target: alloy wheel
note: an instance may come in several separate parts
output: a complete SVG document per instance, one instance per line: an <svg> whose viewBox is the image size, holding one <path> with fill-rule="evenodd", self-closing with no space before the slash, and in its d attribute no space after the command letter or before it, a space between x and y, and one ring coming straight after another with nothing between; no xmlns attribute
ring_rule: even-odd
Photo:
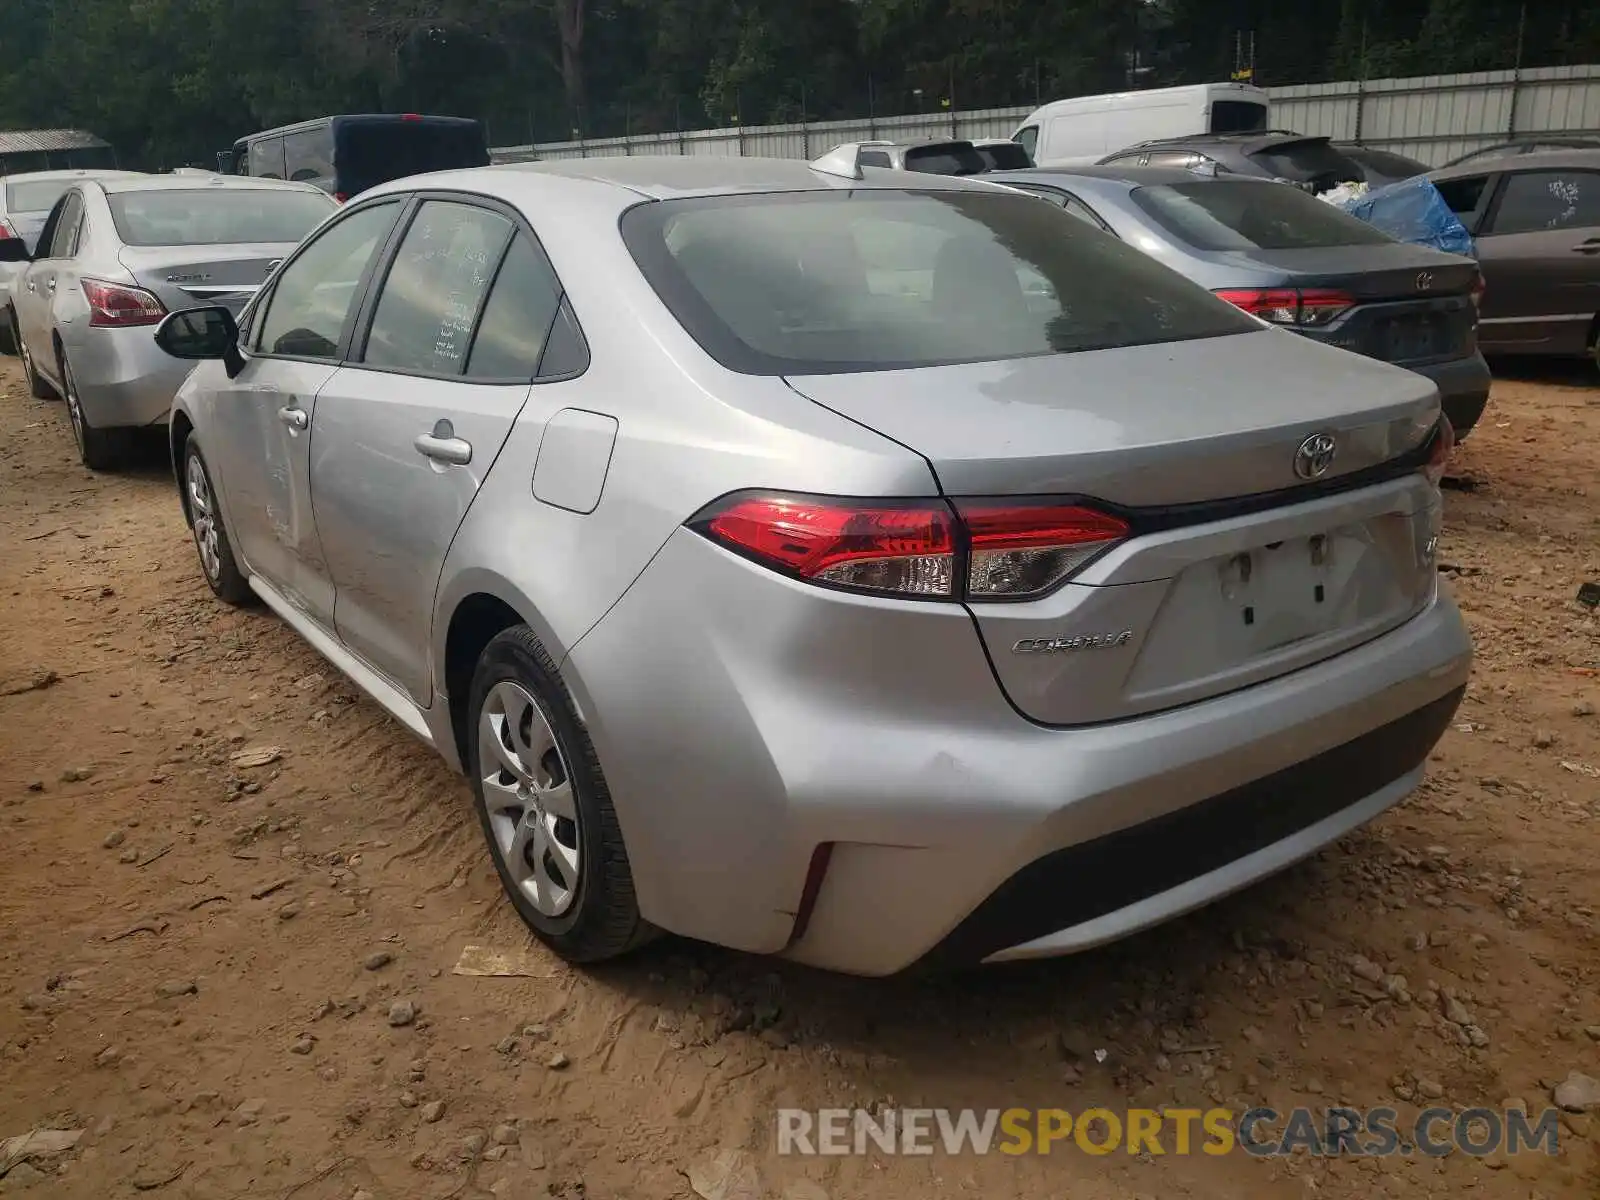
<svg viewBox="0 0 1600 1200"><path fill-rule="evenodd" d="M208 579L214 583L220 579L222 565L216 516L205 470L197 455L191 454L188 459L187 474L187 486L193 534L201 562Z"/></svg>
<svg viewBox="0 0 1600 1200"><path fill-rule="evenodd" d="M564 916L575 904L581 872L581 830L571 777L549 722L531 693L509 679L495 685L484 701L479 720L479 760L485 806L493 836L492 842L512 883L541 915L555 919Z"/></svg>

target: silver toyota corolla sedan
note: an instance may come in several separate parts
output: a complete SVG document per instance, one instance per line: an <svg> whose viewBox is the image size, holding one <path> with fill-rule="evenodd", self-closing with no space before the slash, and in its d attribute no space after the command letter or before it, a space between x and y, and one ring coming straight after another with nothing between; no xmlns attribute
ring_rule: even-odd
<svg viewBox="0 0 1600 1200"><path fill-rule="evenodd" d="M163 422L187 368L155 347L151 330L169 311L211 301L241 309L269 273L337 205L314 186L260 181L153 176L83 179L65 191L42 226L29 261L13 283L8 314L33 396L63 395L83 462L94 470L114 467L122 458L129 430Z"/></svg>
<svg viewBox="0 0 1600 1200"><path fill-rule="evenodd" d="M516 910L555 951L579 962L620 954L657 929L854 973L1066 954L1150 926L1273 873L1375 817L1414 789L1465 688L1472 654L1464 624L1438 577L1439 477L1452 443L1433 384L1412 373L1270 327L1060 209L981 181L801 162L635 158L486 168L399 181L368 191L308 239L236 322L217 307L171 315L156 336L168 352L202 361L176 396L170 427L182 501L208 582L226 602L259 598L470 780L490 852Z"/></svg>

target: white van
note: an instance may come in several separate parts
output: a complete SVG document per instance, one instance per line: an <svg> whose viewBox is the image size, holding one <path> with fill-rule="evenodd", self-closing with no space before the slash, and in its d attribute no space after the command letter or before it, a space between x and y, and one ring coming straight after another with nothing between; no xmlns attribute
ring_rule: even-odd
<svg viewBox="0 0 1600 1200"><path fill-rule="evenodd" d="M1040 166L1085 165L1134 144L1155 139L1199 134L1251 132L1268 128L1269 96L1263 89L1239 83L1214 83L1080 97L1052 102L1031 113L1013 135Z"/></svg>

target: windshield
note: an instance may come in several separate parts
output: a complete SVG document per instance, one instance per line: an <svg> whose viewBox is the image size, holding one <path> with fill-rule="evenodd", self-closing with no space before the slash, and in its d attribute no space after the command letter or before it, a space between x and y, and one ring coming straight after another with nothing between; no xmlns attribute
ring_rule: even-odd
<svg viewBox="0 0 1600 1200"><path fill-rule="evenodd" d="M384 182L421 173L488 165L489 158L482 126L476 122L464 123L398 119L383 121L342 121L335 126L334 161L339 190L350 196Z"/></svg>
<svg viewBox="0 0 1600 1200"><path fill-rule="evenodd" d="M125 244L139 246L214 245L248 243L297 243L337 206L322 193L283 186L255 188L212 188L189 190L155 190L112 193L107 197L118 233Z"/></svg>
<svg viewBox="0 0 1600 1200"><path fill-rule="evenodd" d="M1083 351L1249 332L1258 327L1241 313L1138 251L1033 196L968 191L871 191L696 198L639 205L625 214L621 230L633 256L668 308L707 352L731 369L754 374L812 374L880 370Z"/></svg>
<svg viewBox="0 0 1600 1200"><path fill-rule="evenodd" d="M69 179L10 184L6 188L6 210L15 213L46 213L75 181Z"/></svg>
<svg viewBox="0 0 1600 1200"><path fill-rule="evenodd" d="M1133 201L1161 227L1187 245L1204 251L1285 250L1384 244L1393 240L1375 227L1293 187L1273 183L1236 181L1202 181L1136 188L1131 194Z"/></svg>
<svg viewBox="0 0 1600 1200"><path fill-rule="evenodd" d="M967 175L983 173L987 169L985 160L975 148L966 144L941 144L928 146L907 148L904 155L904 170L917 172L948 175Z"/></svg>
<svg viewBox="0 0 1600 1200"><path fill-rule="evenodd" d="M1342 183L1364 180L1364 173L1355 162L1332 146L1327 139L1309 139L1270 146L1252 153L1250 157L1271 176L1296 182L1313 184L1320 190L1327 190Z"/></svg>

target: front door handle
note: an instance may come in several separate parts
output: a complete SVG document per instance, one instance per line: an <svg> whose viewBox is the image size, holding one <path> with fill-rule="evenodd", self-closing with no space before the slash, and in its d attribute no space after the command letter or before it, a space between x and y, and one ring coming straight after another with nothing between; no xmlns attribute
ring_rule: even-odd
<svg viewBox="0 0 1600 1200"><path fill-rule="evenodd" d="M47 291L54 295L57 288L57 283L56 278L52 277L46 281Z"/></svg>
<svg viewBox="0 0 1600 1200"><path fill-rule="evenodd" d="M414 440L414 447L420 454L434 462L448 465L463 466L469 464L472 458L472 447L470 443L453 435L453 431L448 422L441 421L432 433L419 435Z"/></svg>
<svg viewBox="0 0 1600 1200"><path fill-rule="evenodd" d="M294 406L287 406L278 409L278 417L284 424L295 430L305 430L309 424L309 416L305 410Z"/></svg>
<svg viewBox="0 0 1600 1200"><path fill-rule="evenodd" d="M29 278L26 282L26 289L30 292L37 293L37 283L35 279Z"/></svg>

